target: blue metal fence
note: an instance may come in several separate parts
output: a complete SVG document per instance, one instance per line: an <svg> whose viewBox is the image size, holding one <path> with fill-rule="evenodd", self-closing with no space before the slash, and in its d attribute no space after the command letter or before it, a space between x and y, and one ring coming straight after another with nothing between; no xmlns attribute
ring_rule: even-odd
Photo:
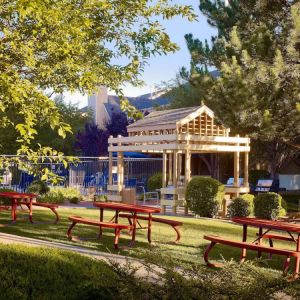
<svg viewBox="0 0 300 300"><path fill-rule="evenodd" d="M62 178L60 185L80 188L83 193L90 187L94 187L98 193L105 193L108 182L108 157L77 157L76 163L71 163L66 167L61 163L56 163L44 158L44 162L36 165L42 168L46 167ZM130 187L135 186L146 186L147 178L157 172L161 172L162 168L162 159L158 158L124 158L124 171L125 185ZM0 187L10 188L19 191L25 191L34 179L38 179L26 171L26 169L21 169L16 162L11 162L7 170L2 170L0 175L2 179L0 183ZM113 181L117 180L116 174L113 174ZM112 159L116 162L116 157Z"/></svg>

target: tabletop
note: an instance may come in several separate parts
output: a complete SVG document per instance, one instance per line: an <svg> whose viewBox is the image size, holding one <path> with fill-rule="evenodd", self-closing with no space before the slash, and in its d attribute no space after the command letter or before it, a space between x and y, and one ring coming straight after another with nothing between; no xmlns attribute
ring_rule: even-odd
<svg viewBox="0 0 300 300"><path fill-rule="evenodd" d="M126 211L144 213L160 213L161 211L161 209L160 208L147 206L137 205L121 203L109 202L98 202L93 204L95 207L116 210Z"/></svg>
<svg viewBox="0 0 300 300"><path fill-rule="evenodd" d="M262 227L268 229L287 231L291 232L300 233L300 225L296 224L288 223L280 221L276 221L268 220L253 218L245 218L239 217L241 218L233 218L232 221L239 224L252 226L255 227Z"/></svg>
<svg viewBox="0 0 300 300"><path fill-rule="evenodd" d="M0 197L4 197L14 199L36 198L38 196L35 194L24 193L14 192L0 192Z"/></svg>

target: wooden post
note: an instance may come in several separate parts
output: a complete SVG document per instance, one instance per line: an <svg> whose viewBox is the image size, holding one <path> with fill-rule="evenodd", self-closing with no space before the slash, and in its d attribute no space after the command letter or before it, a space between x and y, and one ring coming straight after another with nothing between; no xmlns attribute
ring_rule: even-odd
<svg viewBox="0 0 300 300"><path fill-rule="evenodd" d="M168 156L166 150L163 150L163 166L162 183L162 187L165 188L167 184L167 160ZM164 214L166 213L166 205L162 205L161 213ZM164 199L164 195L162 192L160 195L161 199Z"/></svg>
<svg viewBox="0 0 300 300"><path fill-rule="evenodd" d="M244 185L245 187L249 187L249 169L248 171L249 165L249 152L245 152L244 163Z"/></svg>
<svg viewBox="0 0 300 300"><path fill-rule="evenodd" d="M109 153L109 185L112 185L113 183L112 166L113 168L113 156L111 150Z"/></svg>
<svg viewBox="0 0 300 300"><path fill-rule="evenodd" d="M177 164L178 154L176 150L174 150L173 167L173 185L176 190L177 187ZM173 207L172 205L172 210L175 215L176 213L176 207L177 209L176 203L174 203ZM173 201L176 202L178 200L178 196L177 194L173 194Z"/></svg>
<svg viewBox="0 0 300 300"><path fill-rule="evenodd" d="M237 187L239 187L239 183L240 169L239 163L240 157L240 152L238 151L237 150L234 154L234 185L232 186ZM238 193L235 195L237 196L240 194ZM237 143L237 146L239 146L239 143ZM236 136L239 137L239 135Z"/></svg>
<svg viewBox="0 0 300 300"><path fill-rule="evenodd" d="M165 149L163 152L163 167L162 182L162 187L165 188L167 183L167 154Z"/></svg>
<svg viewBox="0 0 300 300"><path fill-rule="evenodd" d="M168 180L168 185L172 185L173 183L173 174L172 170L173 166L172 163L173 165L173 155L171 152L169 155L169 165Z"/></svg>
<svg viewBox="0 0 300 300"><path fill-rule="evenodd" d="M191 166L191 154L189 150L186 150L185 153L185 186L186 188L190 180L191 172L190 168ZM189 207L185 206L185 215L188 215L188 208Z"/></svg>
<svg viewBox="0 0 300 300"><path fill-rule="evenodd" d="M186 150L185 155L185 183L186 187L187 185L188 184L190 180L191 170L190 171L191 163L191 155L189 150Z"/></svg>
<svg viewBox="0 0 300 300"><path fill-rule="evenodd" d="M120 152L117 153L117 164L118 182L118 190L121 195L123 187L124 181L124 156L123 152L118 151ZM119 135L118 134L118 138L120 138L123 136ZM117 144L120 146L121 144L122 143Z"/></svg>
<svg viewBox="0 0 300 300"><path fill-rule="evenodd" d="M118 182L119 190L120 192L120 187L122 187L124 182L124 173L123 154L122 152L118 152Z"/></svg>
<svg viewBox="0 0 300 300"><path fill-rule="evenodd" d="M180 153L178 153L178 157L177 172L177 182L180 183L181 183L180 180L182 168L182 154Z"/></svg>

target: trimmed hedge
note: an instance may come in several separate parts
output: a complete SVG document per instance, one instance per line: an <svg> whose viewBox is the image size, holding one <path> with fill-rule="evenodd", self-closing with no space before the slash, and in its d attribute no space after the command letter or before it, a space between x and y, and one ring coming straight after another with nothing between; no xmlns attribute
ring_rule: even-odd
<svg viewBox="0 0 300 300"><path fill-rule="evenodd" d="M38 201L41 202L51 203L60 204L66 201L68 201L71 203L77 204L80 200L81 202L82 197L79 190L75 188L69 187L53 187L55 188L51 188L49 192L39 197Z"/></svg>
<svg viewBox="0 0 300 300"><path fill-rule="evenodd" d="M147 187L148 191L154 191L158 189L162 188L162 173L155 173L155 174L149 177L147 183Z"/></svg>
<svg viewBox="0 0 300 300"><path fill-rule="evenodd" d="M187 187L185 196L188 208L197 215L204 217L215 217L218 212L218 206L221 204L225 194L224 189L224 185L217 180L212 178L206 177L196 176L190 181Z"/></svg>
<svg viewBox="0 0 300 300"><path fill-rule="evenodd" d="M278 217L283 216L286 214L286 210L283 208L286 207L286 203L279 194L274 193L270 192L271 193L266 193L258 194L254 199L254 215L258 218L274 220L276 220Z"/></svg>
<svg viewBox="0 0 300 300"><path fill-rule="evenodd" d="M248 202L249 206L249 211L251 216L254 212L254 200L255 196L252 194L244 194L239 197L241 198Z"/></svg>
<svg viewBox="0 0 300 300"><path fill-rule="evenodd" d="M250 207L249 202L241 197L240 197L233 199L233 201L229 204L228 209L228 215L230 218L237 217L248 217L250 214Z"/></svg>

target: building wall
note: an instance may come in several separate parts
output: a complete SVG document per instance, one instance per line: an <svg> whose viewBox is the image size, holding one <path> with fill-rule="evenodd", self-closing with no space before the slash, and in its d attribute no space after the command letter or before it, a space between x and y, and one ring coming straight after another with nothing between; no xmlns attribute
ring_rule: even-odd
<svg viewBox="0 0 300 300"><path fill-rule="evenodd" d="M106 87L102 86L100 86L97 92L94 93L88 97L88 107L91 108L94 114L94 121L100 128L104 128L106 124L109 120L109 116L104 105L104 103L108 103L108 92Z"/></svg>

